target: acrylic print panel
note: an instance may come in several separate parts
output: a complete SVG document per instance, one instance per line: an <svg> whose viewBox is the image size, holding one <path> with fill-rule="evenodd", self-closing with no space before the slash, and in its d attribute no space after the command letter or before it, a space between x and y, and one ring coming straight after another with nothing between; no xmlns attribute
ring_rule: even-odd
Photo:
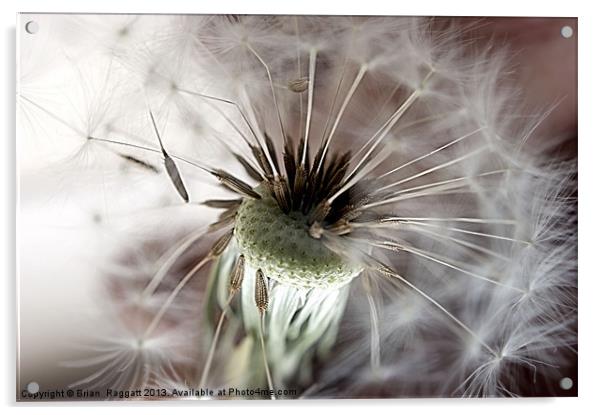
<svg viewBox="0 0 602 415"><path fill-rule="evenodd" d="M542 396L577 395L576 290L576 19L306 16L20 14L18 36L19 311L17 400L154 400Z"/></svg>

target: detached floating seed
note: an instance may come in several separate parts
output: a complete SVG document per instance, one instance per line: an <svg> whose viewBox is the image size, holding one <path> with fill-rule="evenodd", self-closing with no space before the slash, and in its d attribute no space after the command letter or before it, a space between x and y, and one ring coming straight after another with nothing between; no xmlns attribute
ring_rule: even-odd
<svg viewBox="0 0 602 415"><path fill-rule="evenodd" d="M169 177L179 194L182 199L187 203L189 202L189 196L178 169L175 163L166 151L159 133L152 111L149 109L150 118L164 158L164 165Z"/></svg>
<svg viewBox="0 0 602 415"><path fill-rule="evenodd" d="M309 81L307 78L297 78L299 79L295 79L288 82L288 87L292 92L301 93L307 90L308 89Z"/></svg>

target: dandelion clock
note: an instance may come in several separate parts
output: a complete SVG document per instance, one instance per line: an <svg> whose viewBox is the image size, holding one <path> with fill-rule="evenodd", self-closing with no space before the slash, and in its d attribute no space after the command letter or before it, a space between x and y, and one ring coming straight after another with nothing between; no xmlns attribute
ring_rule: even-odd
<svg viewBox="0 0 602 415"><path fill-rule="evenodd" d="M17 400L279 400L343 398L577 396L577 335L576 19L228 15L137 15L19 14L17 25L17 79L18 219L19 235Z"/></svg>

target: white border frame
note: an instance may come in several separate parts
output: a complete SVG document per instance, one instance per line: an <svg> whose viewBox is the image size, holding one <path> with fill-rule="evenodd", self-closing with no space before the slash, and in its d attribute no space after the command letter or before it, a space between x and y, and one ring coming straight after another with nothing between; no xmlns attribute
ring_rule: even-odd
<svg viewBox="0 0 602 415"><path fill-rule="evenodd" d="M601 364L600 296L602 292L602 276L597 268L601 247L600 209L602 200L599 181L602 150L601 125L595 122L600 119L601 76L602 23L593 2L560 1L530 2L522 0L505 0L500 2L431 0L416 2L386 0L348 1L304 0L293 1L261 0L228 0L206 1L164 0L160 1L126 0L79 1L75 0L29 1L3 0L1 4L2 34L2 77L4 96L1 102L1 124L4 129L0 154L2 158L2 223L3 235L0 262L4 267L2 275L2 353L4 373L0 374L0 391L2 404L9 407L8 412L18 409L33 413L57 414L86 412L104 414L108 411L120 413L138 412L147 414L164 413L167 407L178 407L177 411L192 412L246 413L250 412L299 414L318 409L366 412L376 406L378 411L389 410L408 413L505 414L519 410L560 414L590 413L589 409L599 407ZM101 403L68 403L46 404L15 403L15 352L16 348L15 275L15 129L15 60L15 20L18 12L42 12L193 13L324 14L494 16L549 16L578 17L579 55L579 182L580 186L579 217L579 398L456 400L444 399L388 400L344 400L289 402L217 402Z"/></svg>

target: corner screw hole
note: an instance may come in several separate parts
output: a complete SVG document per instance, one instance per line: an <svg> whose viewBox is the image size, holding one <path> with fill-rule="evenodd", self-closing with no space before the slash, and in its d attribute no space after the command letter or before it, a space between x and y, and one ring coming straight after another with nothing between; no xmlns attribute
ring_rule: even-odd
<svg viewBox="0 0 602 415"><path fill-rule="evenodd" d="M27 391L32 394L39 392L40 388L38 383L36 382L30 382L27 386Z"/></svg>
<svg viewBox="0 0 602 415"><path fill-rule="evenodd" d="M561 388L564 390L570 390L573 386L573 380L569 377L565 377L561 379L559 383Z"/></svg>
<svg viewBox="0 0 602 415"><path fill-rule="evenodd" d="M561 28L561 32L560 32L562 36L563 37L567 39L572 37L573 35L573 31L572 27L568 26L565 26Z"/></svg>
<svg viewBox="0 0 602 415"><path fill-rule="evenodd" d="M39 31L39 27L38 23L32 20L33 21L28 21L25 25L25 31L30 34L35 34Z"/></svg>

